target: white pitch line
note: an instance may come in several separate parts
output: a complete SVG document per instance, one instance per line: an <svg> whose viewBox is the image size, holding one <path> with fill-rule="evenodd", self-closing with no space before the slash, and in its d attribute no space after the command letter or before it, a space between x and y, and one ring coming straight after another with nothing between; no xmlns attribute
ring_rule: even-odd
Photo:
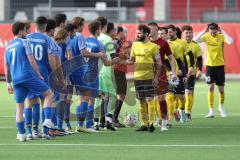
<svg viewBox="0 0 240 160"><path fill-rule="evenodd" d="M197 147L195 148L204 147L213 147L211 148L218 147L224 147L228 148L235 147L240 147L240 145L230 145L220 144L216 145L200 144L193 145L189 144L177 145L171 145L151 144L61 144L63 143L55 144L30 144L24 143L10 144L6 144L2 143L0 146L81 146L98 147Z"/></svg>
<svg viewBox="0 0 240 160"><path fill-rule="evenodd" d="M15 128L16 130L16 127L12 126L1 126L0 129L14 129Z"/></svg>

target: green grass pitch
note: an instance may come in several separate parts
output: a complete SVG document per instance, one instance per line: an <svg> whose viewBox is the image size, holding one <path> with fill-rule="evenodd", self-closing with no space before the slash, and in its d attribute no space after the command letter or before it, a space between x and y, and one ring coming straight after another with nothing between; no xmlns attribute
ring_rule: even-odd
<svg viewBox="0 0 240 160"><path fill-rule="evenodd" d="M14 119L15 107L13 96L8 96L6 88L6 84L1 81L0 86L0 160L15 160L19 159L40 160L48 159L65 160L104 160L108 159L121 160L144 160L148 159L185 160L236 160L240 158L240 82L226 82L225 106L228 117L224 119L219 117L217 110L217 92L215 87L215 104L216 118L212 119L207 119L203 117L208 112L207 101L207 85L201 81L196 84L195 95L195 99L193 111L193 118L192 122L183 124L174 123L174 127L167 132L162 133L158 127L154 133L139 133L135 132L135 128L131 128L119 129L115 132L105 131L95 134L75 134L70 136L58 137L49 141L35 140L24 143L20 143L16 140L15 117ZM121 116L122 118L126 112L131 113L137 113L137 105L130 101L135 99L133 92L127 97L128 104L124 104ZM73 112L75 107L73 103L72 110ZM131 83L129 88L132 89Z"/></svg>

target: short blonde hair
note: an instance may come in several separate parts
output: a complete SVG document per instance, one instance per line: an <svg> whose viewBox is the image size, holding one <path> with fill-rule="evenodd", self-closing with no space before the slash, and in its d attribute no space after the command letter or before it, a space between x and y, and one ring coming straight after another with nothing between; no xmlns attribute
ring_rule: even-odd
<svg viewBox="0 0 240 160"><path fill-rule="evenodd" d="M62 28L58 28L57 30L56 28L54 34L53 39L56 41L64 40L68 35L68 34L66 30Z"/></svg>

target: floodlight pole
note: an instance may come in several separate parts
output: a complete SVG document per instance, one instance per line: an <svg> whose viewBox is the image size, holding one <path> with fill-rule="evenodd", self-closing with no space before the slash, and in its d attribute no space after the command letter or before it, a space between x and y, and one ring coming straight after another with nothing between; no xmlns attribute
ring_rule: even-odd
<svg viewBox="0 0 240 160"><path fill-rule="evenodd" d="M51 18L52 14L52 0L49 0L49 18Z"/></svg>
<svg viewBox="0 0 240 160"><path fill-rule="evenodd" d="M190 16L191 12L190 7L190 0L187 0L187 22L190 23Z"/></svg>
<svg viewBox="0 0 240 160"><path fill-rule="evenodd" d="M117 1L118 11L118 18L117 22L120 23L120 19L121 5L121 0L119 0Z"/></svg>

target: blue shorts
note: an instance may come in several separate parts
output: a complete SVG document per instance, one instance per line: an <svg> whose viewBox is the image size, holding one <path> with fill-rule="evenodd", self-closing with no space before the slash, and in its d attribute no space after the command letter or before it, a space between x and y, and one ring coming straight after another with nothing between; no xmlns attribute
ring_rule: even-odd
<svg viewBox="0 0 240 160"><path fill-rule="evenodd" d="M34 79L29 80L13 85L15 99L16 101L16 103L23 103L28 94L31 93L34 95L41 95L48 90L49 90L49 88L44 81L41 80L37 77L32 78Z"/></svg>
<svg viewBox="0 0 240 160"><path fill-rule="evenodd" d="M75 76L71 76L71 80L74 86L75 86L77 96L78 95L82 95L82 93L87 91L89 92L91 97L95 97L98 96L99 90L99 82L98 77L93 81L89 81L84 78L84 76L77 76L73 75Z"/></svg>
<svg viewBox="0 0 240 160"><path fill-rule="evenodd" d="M90 97L94 98L98 96L99 94L99 80L97 76L97 79L94 81L90 83L90 88L89 89L90 93Z"/></svg>

